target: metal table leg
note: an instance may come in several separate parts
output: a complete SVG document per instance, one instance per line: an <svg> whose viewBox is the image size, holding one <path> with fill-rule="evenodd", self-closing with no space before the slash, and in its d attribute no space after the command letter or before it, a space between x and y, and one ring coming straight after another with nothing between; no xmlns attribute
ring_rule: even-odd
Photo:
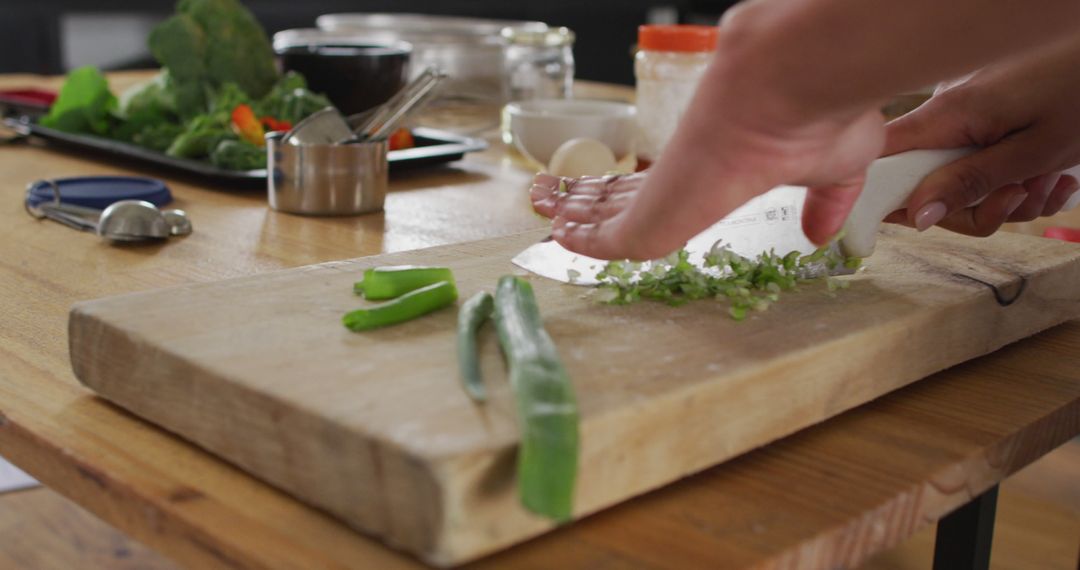
<svg viewBox="0 0 1080 570"><path fill-rule="evenodd" d="M933 570L989 570L989 565L998 491L997 485L939 521L937 527L933 566Z"/></svg>

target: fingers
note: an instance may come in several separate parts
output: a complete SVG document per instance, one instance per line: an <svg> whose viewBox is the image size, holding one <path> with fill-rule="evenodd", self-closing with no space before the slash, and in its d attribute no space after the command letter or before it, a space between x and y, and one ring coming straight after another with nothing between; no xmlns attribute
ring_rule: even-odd
<svg viewBox="0 0 1080 570"><path fill-rule="evenodd" d="M891 212L884 218L883 222L905 225L909 227L913 227L909 222L906 209L902 209Z"/></svg>
<svg viewBox="0 0 1080 570"><path fill-rule="evenodd" d="M967 135L968 129L963 125L961 115L957 112L944 112L941 99L931 99L916 109L886 124L885 131L886 137L882 157L914 149L953 148L971 145L971 140Z"/></svg>
<svg viewBox="0 0 1080 570"><path fill-rule="evenodd" d="M598 259L622 259L645 260L658 259L683 246L686 241L677 238L678 233L658 231L630 220L627 209L610 218L594 223L581 223L569 221L560 217L554 218L552 235L553 239L569 250Z"/></svg>
<svg viewBox="0 0 1080 570"><path fill-rule="evenodd" d="M909 201L908 209L909 221L920 231L935 225L946 217L979 202L994 190L1028 178L1034 175L1055 170L1059 166L1048 161L1046 147L1027 130L1020 135L1004 139L998 143L946 165L927 176L913 193Z"/></svg>
<svg viewBox="0 0 1080 570"><path fill-rule="evenodd" d="M962 209L943 219L938 225L948 230L967 235L979 237L986 237L997 231L1003 223L1007 221L1009 217L1028 197L1028 193L1025 187L1019 184L1013 184L1004 187L993 193L977 206Z"/></svg>
<svg viewBox="0 0 1080 570"><path fill-rule="evenodd" d="M558 206L556 212L557 217L573 222L582 223L595 223L612 217L627 208L636 194L632 192L624 192L593 196L571 196L563 200Z"/></svg>
<svg viewBox="0 0 1080 570"><path fill-rule="evenodd" d="M1063 175L1058 180L1046 201L1042 214L1044 216L1051 216L1060 212L1069 201L1080 189L1080 184L1075 177L1068 175ZM1014 221L1010 217L1010 221Z"/></svg>
<svg viewBox="0 0 1080 570"><path fill-rule="evenodd" d="M804 233L814 243L820 245L829 241L840 231L857 198L864 184L864 178L860 178L855 181L848 183L826 187L812 188L808 190L804 205L802 222Z"/></svg>
<svg viewBox="0 0 1080 570"><path fill-rule="evenodd" d="M643 173L621 176L562 178L541 173L536 176L529 193L535 211L546 217L553 218L563 214L565 209L569 209L574 221L587 222L609 217L625 206L626 200L623 194L631 194L637 190L645 178Z"/></svg>
<svg viewBox="0 0 1080 570"><path fill-rule="evenodd" d="M1030 221L1042 216L1048 199L1062 175L1057 172L1032 177L1022 183L1028 194L1027 199L1010 215L1009 220L1015 222Z"/></svg>

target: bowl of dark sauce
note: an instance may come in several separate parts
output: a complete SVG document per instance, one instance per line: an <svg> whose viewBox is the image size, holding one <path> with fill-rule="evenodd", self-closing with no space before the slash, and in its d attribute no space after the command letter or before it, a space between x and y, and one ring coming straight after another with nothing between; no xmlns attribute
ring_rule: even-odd
<svg viewBox="0 0 1080 570"><path fill-rule="evenodd" d="M347 116L365 111L385 102L403 87L409 76L409 63L412 50L411 45L405 42L377 42L338 36L321 36L317 34L302 34L289 39L294 41L279 41L276 36L274 48L283 71L295 71L303 75L312 91L325 94L341 113Z"/></svg>

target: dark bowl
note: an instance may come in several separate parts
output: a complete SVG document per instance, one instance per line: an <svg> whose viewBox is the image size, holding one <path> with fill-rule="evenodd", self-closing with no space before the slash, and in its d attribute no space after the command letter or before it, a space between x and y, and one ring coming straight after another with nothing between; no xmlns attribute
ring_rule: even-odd
<svg viewBox="0 0 1080 570"><path fill-rule="evenodd" d="M314 42L276 47L283 71L296 71L305 77L312 91L325 94L336 107L346 116L366 111L386 101L403 87L408 76L411 46L403 42L382 44L329 41L324 43Z"/></svg>

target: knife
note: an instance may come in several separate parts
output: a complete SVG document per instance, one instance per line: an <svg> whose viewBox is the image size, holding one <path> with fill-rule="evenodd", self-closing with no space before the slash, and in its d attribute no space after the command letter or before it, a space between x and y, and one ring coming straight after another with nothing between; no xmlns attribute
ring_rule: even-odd
<svg viewBox="0 0 1080 570"><path fill-rule="evenodd" d="M719 241L739 255L752 258L771 249L782 255L792 251L808 253L818 248L804 236L801 224L801 214L807 188L794 186L779 186L756 197L690 240L685 246L692 262L700 263L704 255ZM913 191L926 176L941 167L975 151L975 147L950 149L915 150L877 159L868 167L866 183L844 226L843 236L836 246L844 256L867 257L873 253L878 229L883 219L890 213L903 207ZM511 260L514 264L540 276L566 283L591 286L599 283L594 277L608 262L570 252L551 239L529 246ZM1080 191L1067 204L1065 210L1075 206L1080 200ZM1080 178L1080 165L1065 172ZM832 273L843 273L845 268L837 267Z"/></svg>

